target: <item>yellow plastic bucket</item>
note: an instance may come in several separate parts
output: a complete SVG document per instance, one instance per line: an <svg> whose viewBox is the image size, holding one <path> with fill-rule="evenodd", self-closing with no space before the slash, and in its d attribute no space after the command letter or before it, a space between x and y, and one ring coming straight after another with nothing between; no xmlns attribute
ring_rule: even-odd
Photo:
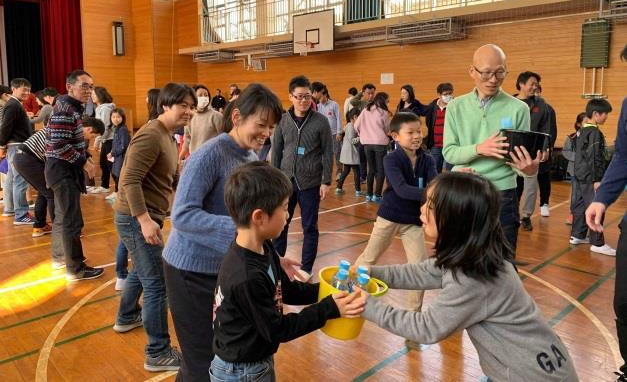
<svg viewBox="0 0 627 382"><path fill-rule="evenodd" d="M341 340L350 340L355 338L359 335L364 323L364 318L339 318L326 321L326 325L321 329L325 334L333 338ZM318 301L331 294L340 292L330 284L338 269L337 265L320 269L319 275L320 283ZM367 292L376 297L381 296L387 292L388 288L386 284L376 278L371 278L367 288Z"/></svg>

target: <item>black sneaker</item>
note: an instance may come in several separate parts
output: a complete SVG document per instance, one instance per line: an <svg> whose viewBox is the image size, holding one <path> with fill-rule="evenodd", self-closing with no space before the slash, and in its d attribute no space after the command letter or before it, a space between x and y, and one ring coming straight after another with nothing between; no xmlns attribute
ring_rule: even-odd
<svg viewBox="0 0 627 382"><path fill-rule="evenodd" d="M532 231L533 227L531 221L529 217L523 217L520 222L521 224L522 229L526 231Z"/></svg>
<svg viewBox="0 0 627 382"><path fill-rule="evenodd" d="M179 370L182 357L179 351L175 348L171 348L159 356L155 357L146 356L144 365L144 369L151 372L170 371L175 371Z"/></svg>
<svg viewBox="0 0 627 382"><path fill-rule="evenodd" d="M74 274L66 274L66 280L71 282L94 279L102 276L104 272L104 268L93 268L85 265L78 273Z"/></svg>

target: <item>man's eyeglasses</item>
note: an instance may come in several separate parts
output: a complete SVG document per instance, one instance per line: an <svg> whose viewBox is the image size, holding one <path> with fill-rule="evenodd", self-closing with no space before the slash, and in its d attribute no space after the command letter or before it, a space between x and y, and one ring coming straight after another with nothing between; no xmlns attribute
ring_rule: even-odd
<svg viewBox="0 0 627 382"><path fill-rule="evenodd" d="M292 94L292 97L299 101L306 100L308 101L312 99L312 95L310 94Z"/></svg>
<svg viewBox="0 0 627 382"><path fill-rule="evenodd" d="M83 83L79 85L80 89L86 91L90 91L94 90L94 86L93 84Z"/></svg>
<svg viewBox="0 0 627 382"><path fill-rule="evenodd" d="M474 65L473 68L476 72L480 74L481 79L484 81L490 80L494 75L497 80L501 80L505 78L508 73L507 71L502 70L498 70L494 72L488 71L481 71L477 68Z"/></svg>

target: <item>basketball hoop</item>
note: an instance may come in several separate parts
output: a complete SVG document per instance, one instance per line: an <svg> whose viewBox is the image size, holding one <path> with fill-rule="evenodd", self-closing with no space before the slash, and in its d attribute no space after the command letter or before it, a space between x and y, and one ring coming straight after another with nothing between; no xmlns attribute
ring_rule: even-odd
<svg viewBox="0 0 627 382"><path fill-rule="evenodd" d="M314 49L317 44L318 43L306 41L298 41L293 43L298 46L300 47L298 49L300 56L307 56L308 52Z"/></svg>

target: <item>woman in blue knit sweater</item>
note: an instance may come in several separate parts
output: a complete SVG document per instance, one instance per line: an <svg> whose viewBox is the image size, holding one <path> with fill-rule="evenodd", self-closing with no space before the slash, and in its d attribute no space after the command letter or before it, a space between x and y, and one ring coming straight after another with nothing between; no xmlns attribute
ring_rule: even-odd
<svg viewBox="0 0 627 382"><path fill-rule="evenodd" d="M181 347L183 360L176 381L208 381L208 371L212 360L213 318L212 306L219 267L226 252L235 237L236 229L230 217L224 202L224 184L234 169L247 162L258 160L255 151L260 150L282 116L282 108L279 99L265 86L251 83L234 103L233 107L224 119L226 132L206 142L193 153L187 161L179 183L172 211L172 230L163 253L167 294L177 336Z"/></svg>

